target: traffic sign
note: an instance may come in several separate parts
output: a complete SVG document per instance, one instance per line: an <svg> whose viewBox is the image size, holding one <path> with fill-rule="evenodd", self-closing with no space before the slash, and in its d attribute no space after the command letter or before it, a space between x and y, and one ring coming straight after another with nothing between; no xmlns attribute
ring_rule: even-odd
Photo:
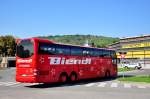
<svg viewBox="0 0 150 99"><path fill-rule="evenodd" d="M122 58L125 58L125 54L120 54L121 59Z"/></svg>
<svg viewBox="0 0 150 99"><path fill-rule="evenodd" d="M123 58L121 59L125 58L125 57L127 53L128 52L122 51L120 53L119 51L120 57L121 58Z"/></svg>

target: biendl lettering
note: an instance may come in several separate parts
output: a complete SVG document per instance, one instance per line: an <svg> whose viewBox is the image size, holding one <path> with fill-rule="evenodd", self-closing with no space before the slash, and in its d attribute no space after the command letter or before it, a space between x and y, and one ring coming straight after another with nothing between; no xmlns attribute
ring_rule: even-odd
<svg viewBox="0 0 150 99"><path fill-rule="evenodd" d="M74 58L67 59L63 57L64 58L58 57L48 57L49 60L50 58L50 64L56 65L61 64L91 64L91 59L90 58L80 59L72 59Z"/></svg>

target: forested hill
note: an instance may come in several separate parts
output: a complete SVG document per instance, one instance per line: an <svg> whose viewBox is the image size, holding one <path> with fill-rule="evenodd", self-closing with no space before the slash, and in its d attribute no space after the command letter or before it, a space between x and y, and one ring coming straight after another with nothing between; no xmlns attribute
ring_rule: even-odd
<svg viewBox="0 0 150 99"><path fill-rule="evenodd" d="M119 38L106 37L102 36L88 35L57 35L55 36L40 36L39 38L49 39L54 41L56 42L68 44L78 45L82 45L85 44L86 41L90 42L88 43L90 44L95 43L93 44L97 47L107 47L108 45L116 42L119 41Z"/></svg>

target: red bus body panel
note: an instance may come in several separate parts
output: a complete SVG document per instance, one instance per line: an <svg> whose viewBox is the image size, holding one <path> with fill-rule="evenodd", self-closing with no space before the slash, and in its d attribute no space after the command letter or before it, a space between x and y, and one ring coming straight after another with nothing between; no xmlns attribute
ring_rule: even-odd
<svg viewBox="0 0 150 99"><path fill-rule="evenodd" d="M111 76L116 77L117 75L117 68L116 64L113 64L112 59L113 58L107 57L103 57L77 56L56 55L42 55L38 54L38 43L41 42L45 42L51 44L51 43L53 44L54 42L47 40L40 39L36 38L31 38L34 42L34 55L28 58L22 58L16 57L16 81L20 82L33 83L42 83L59 82L59 80L60 74L64 72L67 73L68 77L70 76L72 72L75 72L77 75L77 80L84 79L100 77L104 77L106 73L106 70L109 70ZM57 64L52 61L56 60L56 58L58 63Z"/></svg>

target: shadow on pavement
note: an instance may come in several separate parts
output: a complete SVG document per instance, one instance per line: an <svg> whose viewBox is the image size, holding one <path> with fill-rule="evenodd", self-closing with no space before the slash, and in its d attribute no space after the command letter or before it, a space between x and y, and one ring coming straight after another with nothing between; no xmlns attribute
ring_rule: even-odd
<svg viewBox="0 0 150 99"><path fill-rule="evenodd" d="M96 78L98 79L91 79L81 80L71 83L72 82L68 83L70 82L63 84L65 83L54 83L44 84L40 84L34 85L26 86L24 87L33 88L48 88L61 87L69 86L82 85L90 83L102 82L107 81L111 81L117 79L115 78L98 78L100 79Z"/></svg>
<svg viewBox="0 0 150 99"><path fill-rule="evenodd" d="M135 75L118 75L117 79L118 78L127 77L133 77Z"/></svg>

